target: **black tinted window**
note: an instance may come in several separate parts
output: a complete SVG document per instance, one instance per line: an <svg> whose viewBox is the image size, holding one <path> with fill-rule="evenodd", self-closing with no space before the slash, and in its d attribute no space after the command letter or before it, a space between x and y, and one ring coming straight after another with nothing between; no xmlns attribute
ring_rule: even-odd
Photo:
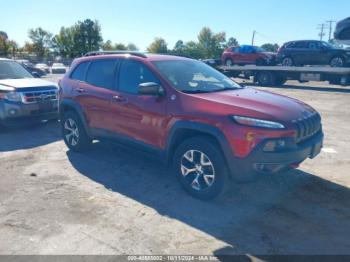
<svg viewBox="0 0 350 262"><path fill-rule="evenodd" d="M137 61L133 60L124 60L122 63L119 76L119 90L127 93L136 94L138 93L138 87L141 83L154 82L159 84L159 81L149 69L143 64Z"/></svg>
<svg viewBox="0 0 350 262"><path fill-rule="evenodd" d="M311 49L320 49L320 43L318 42L309 42L308 44L308 48Z"/></svg>
<svg viewBox="0 0 350 262"><path fill-rule="evenodd" d="M242 46L241 48L240 46L239 52L242 53L253 53L254 49L254 47L252 46Z"/></svg>
<svg viewBox="0 0 350 262"><path fill-rule="evenodd" d="M109 59L111 60L97 60L92 62L89 68L87 76L87 82L92 85L109 89L113 89L114 85L115 73L116 65L117 61L115 60Z"/></svg>
<svg viewBox="0 0 350 262"><path fill-rule="evenodd" d="M79 64L74 71L71 76L71 79L82 81L85 81L85 76L86 70L88 66L89 62L84 62L80 64Z"/></svg>
<svg viewBox="0 0 350 262"><path fill-rule="evenodd" d="M295 42L292 42L285 44L285 48L294 48L295 46Z"/></svg>
<svg viewBox="0 0 350 262"><path fill-rule="evenodd" d="M306 48L306 42L296 42L294 46L294 48Z"/></svg>

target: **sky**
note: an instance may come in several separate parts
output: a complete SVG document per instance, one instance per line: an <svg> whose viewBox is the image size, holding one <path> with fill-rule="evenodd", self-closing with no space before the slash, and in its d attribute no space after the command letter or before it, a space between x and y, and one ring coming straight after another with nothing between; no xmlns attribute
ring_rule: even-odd
<svg viewBox="0 0 350 262"><path fill-rule="evenodd" d="M142 51L157 37L163 37L171 49L179 38L184 41L197 40L197 36L201 28L208 25L214 32L226 32L227 38L234 37L242 44L250 44L253 31L257 31L255 44L274 43L282 44L287 41L301 39L319 39L317 25L329 20L340 20L349 16L350 0L267 0L263 1L253 0L125 0L0 0L0 31L6 31L9 37L22 45L28 40L28 32L30 28L41 27L55 34L59 32L60 26L69 26L80 20L89 19L98 20L102 28L103 39L125 43L134 42ZM328 39L328 30L326 38Z"/></svg>

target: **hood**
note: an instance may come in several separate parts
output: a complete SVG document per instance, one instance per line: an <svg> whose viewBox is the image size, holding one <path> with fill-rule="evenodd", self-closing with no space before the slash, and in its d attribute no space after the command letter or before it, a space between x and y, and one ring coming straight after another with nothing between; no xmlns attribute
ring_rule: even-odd
<svg viewBox="0 0 350 262"><path fill-rule="evenodd" d="M333 48L330 50L338 52L342 52L347 53L345 52L350 52L350 50L342 48L335 48L337 47Z"/></svg>
<svg viewBox="0 0 350 262"><path fill-rule="evenodd" d="M53 87L57 87L58 89L58 85L55 83L48 81L36 78L26 78L24 79L12 79L0 80L0 85L11 87L18 89L30 88L37 87L46 87L48 86Z"/></svg>
<svg viewBox="0 0 350 262"><path fill-rule="evenodd" d="M261 91L253 88L243 88L238 90L218 92L213 93L197 94L195 96L203 101L209 102L210 101L214 103L210 108L214 111L220 111L228 115L238 115L278 121L288 122L306 117L316 112L313 108L295 99L280 95L265 91Z"/></svg>

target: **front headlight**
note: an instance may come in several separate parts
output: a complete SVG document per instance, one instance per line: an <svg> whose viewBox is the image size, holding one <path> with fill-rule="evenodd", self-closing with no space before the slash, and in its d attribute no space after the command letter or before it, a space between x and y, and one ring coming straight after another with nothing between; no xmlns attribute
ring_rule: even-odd
<svg viewBox="0 0 350 262"><path fill-rule="evenodd" d="M8 92L4 94L4 99L8 100L9 101L16 102L20 102L22 100L21 97L20 93L16 92Z"/></svg>
<svg viewBox="0 0 350 262"><path fill-rule="evenodd" d="M265 120L247 117L239 116L232 116L232 118L236 123L247 126L257 127L273 129L284 129L285 127L283 124L276 122Z"/></svg>

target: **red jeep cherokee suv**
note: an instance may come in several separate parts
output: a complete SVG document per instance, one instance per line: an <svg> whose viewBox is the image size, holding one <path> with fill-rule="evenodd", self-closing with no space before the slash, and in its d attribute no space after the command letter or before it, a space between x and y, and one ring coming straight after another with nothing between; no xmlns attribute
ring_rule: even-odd
<svg viewBox="0 0 350 262"><path fill-rule="evenodd" d="M223 191L228 179L249 180L257 174L275 172L293 168L308 158L313 158L320 153L323 141L323 135L320 115L311 107L299 101L283 96L240 86L224 75L202 62L180 57L161 55L148 55L132 52L126 53L94 52L74 61L70 70L60 82L60 94L59 107L64 141L72 151L85 151L95 139L111 139L138 148L144 149L158 156L172 166L184 188L192 195L201 199L212 199Z"/></svg>

